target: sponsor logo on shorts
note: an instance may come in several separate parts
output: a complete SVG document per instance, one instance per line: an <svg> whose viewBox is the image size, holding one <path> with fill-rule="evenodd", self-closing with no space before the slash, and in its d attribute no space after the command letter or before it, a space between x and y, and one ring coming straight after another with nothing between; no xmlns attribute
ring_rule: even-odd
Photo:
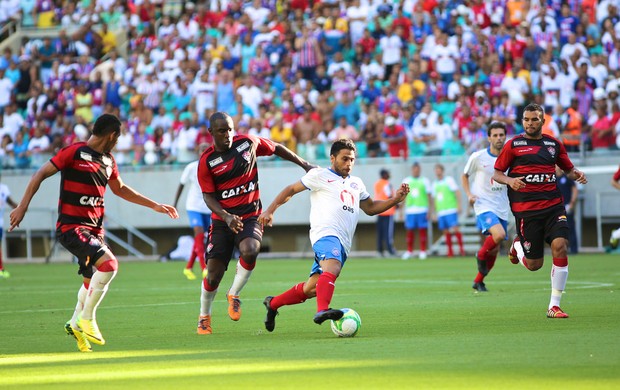
<svg viewBox="0 0 620 390"><path fill-rule="evenodd" d="M207 254L208 253L210 253L213 248L213 244L209 243L206 249Z"/></svg>
<svg viewBox="0 0 620 390"><path fill-rule="evenodd" d="M561 215L559 216L558 217L558 222L566 222L567 220L567 219L566 215Z"/></svg>
<svg viewBox="0 0 620 390"><path fill-rule="evenodd" d="M523 245L524 250L529 252L531 248L531 243L529 241L525 241L524 240Z"/></svg>

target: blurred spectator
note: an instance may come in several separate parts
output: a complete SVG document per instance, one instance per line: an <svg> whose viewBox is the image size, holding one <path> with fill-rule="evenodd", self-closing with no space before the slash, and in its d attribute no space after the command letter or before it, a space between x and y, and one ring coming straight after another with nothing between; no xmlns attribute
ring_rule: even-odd
<svg viewBox="0 0 620 390"><path fill-rule="evenodd" d="M406 133L403 126L397 123L396 118L388 115L385 119L385 123L381 141L387 144L388 155L393 158L401 158L406 159L408 156L408 144Z"/></svg>

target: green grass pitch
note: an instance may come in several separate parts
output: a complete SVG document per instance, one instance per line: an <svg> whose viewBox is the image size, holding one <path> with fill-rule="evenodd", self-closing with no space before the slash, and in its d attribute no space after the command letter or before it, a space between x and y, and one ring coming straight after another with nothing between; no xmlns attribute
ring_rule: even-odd
<svg viewBox="0 0 620 390"><path fill-rule="evenodd" d="M570 319L547 319L545 315L550 293L550 255L542 269L534 273L510 264L503 255L485 281L490 292L475 294L471 288L476 261L472 258L414 260L350 258L338 280L332 307L353 307L362 317L362 327L356 338L336 338L327 322L320 327L311 321L316 308L314 299L300 305L281 308L274 333L265 332L263 297L280 293L306 278L311 265L310 260L260 260L241 298L243 314L239 323L227 318L225 295L233 276L234 264L226 275L213 307L213 336L198 336L195 331L199 308L199 280L187 281L182 273L183 263L124 262L98 312L98 322L108 345L93 347L93 354L78 353L73 339L64 334L63 325L72 313L80 281L74 264L7 264L12 278L0 281L0 389L130 388L135 389L301 389L314 388L391 389L620 389L620 308L617 289L620 279L620 258L616 255L571 255L568 288L562 299L562 308L570 314Z"/></svg>

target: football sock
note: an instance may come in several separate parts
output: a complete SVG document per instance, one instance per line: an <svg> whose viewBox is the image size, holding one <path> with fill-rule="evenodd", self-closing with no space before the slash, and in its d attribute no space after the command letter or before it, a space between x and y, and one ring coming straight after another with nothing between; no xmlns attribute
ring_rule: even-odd
<svg viewBox="0 0 620 390"><path fill-rule="evenodd" d="M426 251L427 245L427 229L426 228L422 229L418 229L420 241L420 250L424 252Z"/></svg>
<svg viewBox="0 0 620 390"><path fill-rule="evenodd" d="M452 236L450 232L446 232L445 235L447 247L447 253L449 257L452 257L453 255L452 242Z"/></svg>
<svg viewBox="0 0 620 390"><path fill-rule="evenodd" d="M319 276L316 287L317 311L318 312L328 309L332 299L335 287L336 276L328 272L324 272Z"/></svg>
<svg viewBox="0 0 620 390"><path fill-rule="evenodd" d="M217 288L212 288L208 283L206 277L201 285L200 313L201 316L211 315L211 307L214 299L217 293Z"/></svg>
<svg viewBox="0 0 620 390"><path fill-rule="evenodd" d="M256 262L250 264L246 262L240 257L236 267L236 273L231 287L229 290L228 294L232 296L239 296L241 291L248 281L256 264Z"/></svg>
<svg viewBox="0 0 620 390"><path fill-rule="evenodd" d="M4 270L3 269L3 263L1 249L0 251L0 271Z"/></svg>
<svg viewBox="0 0 620 390"><path fill-rule="evenodd" d="M77 321L78 315L82 312L86 298L88 290L88 284L82 283L77 295L77 301L73 315L70 321L72 326L77 328Z"/></svg>
<svg viewBox="0 0 620 390"><path fill-rule="evenodd" d="M414 240L414 231L412 230L407 230L406 233L406 239L407 251L409 252L413 252Z"/></svg>
<svg viewBox="0 0 620 390"><path fill-rule="evenodd" d="M464 249L462 235L460 231L454 232L457 239L457 244L458 242L460 252L458 252L462 255L464 255Z"/></svg>
<svg viewBox="0 0 620 390"><path fill-rule="evenodd" d="M479 271L474 279L474 283L479 283L483 281L484 277L485 276L481 273Z"/></svg>
<svg viewBox="0 0 620 390"><path fill-rule="evenodd" d="M91 320L95 317L96 309L103 299L108 289L109 285L117 273L118 264L116 259L112 259L105 262L98 267L97 271L93 274L85 301L81 316L87 320Z"/></svg>
<svg viewBox="0 0 620 390"><path fill-rule="evenodd" d="M276 310L280 307L287 305L292 305L302 303L306 301L307 297L303 290L304 282L301 282L283 293L272 298L270 305L272 309Z"/></svg>
<svg viewBox="0 0 620 390"><path fill-rule="evenodd" d="M525 268L529 269L529 268L525 260L525 254L520 240L515 240L513 245L515 250L517 254L517 257L519 261Z"/></svg>
<svg viewBox="0 0 620 390"><path fill-rule="evenodd" d="M186 269L192 269L194 265L197 254L196 249L196 241L194 241L190 255L186 265Z"/></svg>
<svg viewBox="0 0 620 390"><path fill-rule="evenodd" d="M487 254L490 250L494 249L497 245L491 235L487 236L477 255L478 259L487 259Z"/></svg>
<svg viewBox="0 0 620 390"><path fill-rule="evenodd" d="M206 268L205 255L205 245L204 240L205 234L203 233L199 233L195 238L195 243L194 243L196 250L195 250L197 258L198 257L201 269L203 270Z"/></svg>
<svg viewBox="0 0 620 390"><path fill-rule="evenodd" d="M554 306L560 306L561 297L566 285L568 274L568 265L567 258L553 258L553 263L551 271L551 283L552 289L549 307L550 308Z"/></svg>

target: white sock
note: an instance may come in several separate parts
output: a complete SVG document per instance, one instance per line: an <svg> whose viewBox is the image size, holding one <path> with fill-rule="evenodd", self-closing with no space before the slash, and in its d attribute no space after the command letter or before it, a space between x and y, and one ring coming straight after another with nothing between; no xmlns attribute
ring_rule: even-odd
<svg viewBox="0 0 620 390"><path fill-rule="evenodd" d="M551 281L552 289L549 307L550 308L554 306L560 306L561 297L566 285L568 274L568 266L562 267L557 266L553 264L551 271Z"/></svg>
<svg viewBox="0 0 620 390"><path fill-rule="evenodd" d="M77 295L77 301L75 309L72 317L70 321L71 325L76 328L77 328L77 319L78 315L82 312L86 298L87 293L88 291L84 285L83 283L82 283Z"/></svg>
<svg viewBox="0 0 620 390"><path fill-rule="evenodd" d="M514 248L517 254L517 257L521 265L522 265L526 268L528 268L526 264L525 263L525 254L522 245L520 241L515 241L514 244Z"/></svg>
<svg viewBox="0 0 620 390"><path fill-rule="evenodd" d="M617 229L613 231L612 230L611 238L614 239L620 239L620 228L618 229Z"/></svg>
<svg viewBox="0 0 620 390"><path fill-rule="evenodd" d="M239 296L241 291L248 281L253 271L254 270L247 270L242 266L239 260L236 267L236 273L231 287L229 290L228 294L232 296Z"/></svg>
<svg viewBox="0 0 620 390"><path fill-rule="evenodd" d="M207 291L204 287L203 283L201 283L201 287L200 310L200 316L205 316L211 314L211 307L215 297L217 293L217 289L213 291Z"/></svg>
<svg viewBox="0 0 620 390"><path fill-rule="evenodd" d="M117 271L107 272L96 271L91 279L90 286L87 294L82 312L82 318L89 320L95 319L96 309L103 299L110 283L116 275Z"/></svg>

